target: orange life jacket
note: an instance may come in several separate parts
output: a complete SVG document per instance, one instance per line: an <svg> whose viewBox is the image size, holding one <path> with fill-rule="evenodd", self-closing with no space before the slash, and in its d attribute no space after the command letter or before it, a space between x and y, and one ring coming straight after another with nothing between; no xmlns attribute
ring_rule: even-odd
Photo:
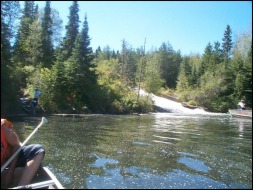
<svg viewBox="0 0 253 190"><path fill-rule="evenodd" d="M12 123L5 119L1 119L1 167L4 164L5 160L9 158L10 156L10 152L7 141L6 140L3 128L3 126L6 126L10 128L14 128L13 127Z"/></svg>

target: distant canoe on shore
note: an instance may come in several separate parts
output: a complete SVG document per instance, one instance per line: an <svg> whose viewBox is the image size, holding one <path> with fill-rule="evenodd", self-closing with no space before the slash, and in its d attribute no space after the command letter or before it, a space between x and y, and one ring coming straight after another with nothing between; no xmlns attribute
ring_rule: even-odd
<svg viewBox="0 0 253 190"><path fill-rule="evenodd" d="M252 110L242 110L234 109L230 109L229 112L231 115L231 116L238 117L243 117L252 118Z"/></svg>

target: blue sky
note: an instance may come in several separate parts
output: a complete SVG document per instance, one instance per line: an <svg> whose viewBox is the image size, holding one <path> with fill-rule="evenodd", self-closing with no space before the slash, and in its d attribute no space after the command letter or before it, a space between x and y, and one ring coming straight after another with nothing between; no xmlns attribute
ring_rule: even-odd
<svg viewBox="0 0 253 190"><path fill-rule="evenodd" d="M89 27L89 35L91 39L91 46L94 51L99 45L102 49L107 45L116 51L121 50L122 40L125 39L129 46L135 49L143 46L146 37L146 51L160 47L163 42L169 42L175 51L180 50L183 55L188 55L192 53L203 53L209 41L212 44L217 41L221 43L227 25L231 26L233 39L235 35L247 31L252 31L252 1L162 1L78 1L79 9L80 29L86 13ZM71 1L51 1L51 8L58 10L60 17L63 21L63 29L68 22L69 8L73 2ZM45 1L35 1L39 6L40 9L45 7ZM63 35L66 35L64 30Z"/></svg>

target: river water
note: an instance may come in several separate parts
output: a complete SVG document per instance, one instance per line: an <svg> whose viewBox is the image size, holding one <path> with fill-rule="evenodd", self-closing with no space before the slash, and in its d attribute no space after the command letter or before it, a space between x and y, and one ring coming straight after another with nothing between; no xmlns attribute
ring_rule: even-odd
<svg viewBox="0 0 253 190"><path fill-rule="evenodd" d="M112 189L117 188L186 188L252 188L252 123L251 119L234 118L224 115L211 116L201 115L186 115L171 113L157 113L137 116L87 115L80 117L47 117L48 123L41 127L29 143L41 143L46 149L46 154L43 163L51 169L66 188L85 188L89 189L98 188ZM38 124L39 120L32 122L33 118L24 118L12 121L23 142Z"/></svg>
<svg viewBox="0 0 253 190"><path fill-rule="evenodd" d="M192 110L180 107L179 103L167 101L154 97L157 105L162 100L164 107L168 106L169 113L154 113L142 115L93 115L71 116L46 116L49 122L41 127L29 143L40 143L46 148L46 155L42 163L51 169L65 188L75 189L156 189L183 189L196 188L200 189L229 188L252 189L252 119L232 118L228 114L210 113L200 109ZM22 143L40 122L41 118L23 117L12 119Z"/></svg>

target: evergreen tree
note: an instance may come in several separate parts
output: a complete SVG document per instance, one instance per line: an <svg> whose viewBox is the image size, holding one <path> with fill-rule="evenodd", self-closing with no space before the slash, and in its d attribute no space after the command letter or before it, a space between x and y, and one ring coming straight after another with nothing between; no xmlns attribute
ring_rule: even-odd
<svg viewBox="0 0 253 190"><path fill-rule="evenodd" d="M66 83L68 87L66 94L68 104L80 109L87 106L93 111L95 103L91 100L95 98L94 94L95 94L94 90L97 85L97 77L95 73L95 65L91 63L94 57L92 49L90 46L90 39L88 33L88 26L87 17L86 15L84 20L83 27L81 33L77 35L71 55L68 60L64 63L65 71Z"/></svg>
<svg viewBox="0 0 253 190"><path fill-rule="evenodd" d="M222 38L223 44L222 42L223 54L223 58L226 63L229 61L232 51L233 44L232 39L232 31L229 25L228 24L224 33L224 37Z"/></svg>
<svg viewBox="0 0 253 190"><path fill-rule="evenodd" d="M35 13L36 13L32 23L29 26L30 31L28 35L24 41L22 47L27 57L25 57L25 63L24 61L23 65L33 65L34 67L41 66L41 62L43 54L42 45L42 41L43 39L41 37L42 33L42 29L40 24L39 21L39 15L36 7L35 9Z"/></svg>
<svg viewBox="0 0 253 190"><path fill-rule="evenodd" d="M14 47L15 58L15 62L19 62L25 65L26 59L29 55L28 56L29 52L26 51L25 43L32 30L31 31L30 26L33 22L35 18L35 8L34 1L25 1L24 4L24 8L22 12L23 13L21 17L20 24L16 41Z"/></svg>
<svg viewBox="0 0 253 190"><path fill-rule="evenodd" d="M146 62L145 73L143 77L144 78L143 82L145 89L148 93L158 93L158 92L164 84L166 82L161 78L161 74L159 69L160 65L159 65L157 57L159 55L155 54Z"/></svg>
<svg viewBox="0 0 253 190"><path fill-rule="evenodd" d="M199 55L197 54L195 55L191 55L189 61L191 68L191 76L189 77L190 81L190 86L191 84L194 88L198 88L200 85L201 72L200 71L201 61L202 61Z"/></svg>
<svg viewBox="0 0 253 190"><path fill-rule="evenodd" d="M117 56L114 50L112 52L112 58L117 58Z"/></svg>
<svg viewBox="0 0 253 190"><path fill-rule="evenodd" d="M98 47L95 51L95 57L99 57L98 56L101 51L101 49L99 45Z"/></svg>
<svg viewBox="0 0 253 190"><path fill-rule="evenodd" d="M88 105L92 102L89 101L89 93L91 92L86 89L90 89L90 85L91 83L87 69L89 69L84 64L83 59L84 61L84 57L82 54L82 44L81 35L78 35L74 44L74 48L73 49L72 54L69 58L64 64L66 81L67 86L66 97L67 97L66 102L71 106L76 108L80 108L84 106Z"/></svg>
<svg viewBox="0 0 253 190"><path fill-rule="evenodd" d="M213 61L215 65L216 65L222 62L222 49L220 49L220 44L218 41L214 43L213 57Z"/></svg>
<svg viewBox="0 0 253 190"><path fill-rule="evenodd" d="M83 24L82 30L80 35L81 35L80 41L81 45L81 53L83 57L83 64L90 68L95 66L91 64L91 63L94 58L93 52L91 47L90 46L90 40L91 40L88 33L89 31L88 23L87 18L87 16L86 15Z"/></svg>
<svg viewBox="0 0 253 190"><path fill-rule="evenodd" d="M80 35L79 40L80 45L76 44L79 49L77 54L80 53L81 57L81 65L80 70L82 78L80 78L79 84L83 84L80 88L80 94L82 94L81 101L86 103L87 106L94 110L95 105L92 99L95 98L95 93L94 89L96 89L97 85L97 76L95 72L96 65L91 63L93 60L95 56L94 56L92 48L91 49L90 44L89 29L88 25L87 16L86 14L85 17ZM87 89L91 89L90 90L88 94Z"/></svg>
<svg viewBox="0 0 253 190"><path fill-rule="evenodd" d="M204 51L204 52L201 70L202 74L206 71L209 69L207 68L211 68L210 64L211 65L213 50L213 48L210 42L209 42Z"/></svg>
<svg viewBox="0 0 253 190"><path fill-rule="evenodd" d="M28 77L35 68L37 73L38 70L39 72L39 68L42 57L42 51L41 47L42 43L41 34L42 30L39 21L38 5L34 6L34 2L25 2L25 7L21 19L16 42L14 46L13 61L15 64L14 66L15 76L17 79L17 85L21 88L27 88L27 81Z"/></svg>
<svg viewBox="0 0 253 190"><path fill-rule="evenodd" d="M235 71L236 72L235 85L235 96L237 101L241 99L245 99L247 102L247 107L251 107L252 105L252 45L251 43L251 47L248 53L248 55L246 59L243 59L241 55L241 57L237 57L234 61L237 66L238 66Z"/></svg>
<svg viewBox="0 0 253 190"><path fill-rule="evenodd" d="M181 58L180 52L175 52L173 49L172 45L168 42L167 44L165 43L163 43L159 49L158 54L159 54L158 58L159 60L160 70L162 79L166 81L166 86L170 88L176 88L176 83L179 71L180 66Z"/></svg>
<svg viewBox="0 0 253 190"><path fill-rule="evenodd" d="M53 112L56 112L63 109L66 109L66 103L65 105L66 99L66 95L69 87L68 87L66 78L65 74L65 70L63 62L64 58L64 55L61 54L59 49L58 52L56 49L57 55L57 59L52 67L52 84L53 88L51 91L52 97L51 101L52 101L50 108ZM53 102L53 106L52 104Z"/></svg>
<svg viewBox="0 0 253 190"><path fill-rule="evenodd" d="M42 37L41 35L42 41L42 53L43 51L42 59L43 65L48 68L51 67L54 61L54 53L53 44L52 40L53 30L52 31L53 24L51 16L51 12L50 1L46 1L46 5L44 9L44 15L42 21Z"/></svg>
<svg viewBox="0 0 253 190"><path fill-rule="evenodd" d="M15 36L17 26L16 25L16 21L18 20L20 12L20 6L18 1L1 1L1 52L1 57L5 59L5 60L9 60L11 53L12 48L11 45Z"/></svg>
<svg viewBox="0 0 253 190"><path fill-rule="evenodd" d="M177 87L176 88L177 92L182 93L188 89L189 89L190 85L190 78L189 78L191 73L191 69L189 61L190 61L190 60L189 56L185 56L182 61L180 65L180 71L178 77Z"/></svg>
<svg viewBox="0 0 253 190"><path fill-rule="evenodd" d="M104 58L107 60L110 60L111 56L112 52L111 54L111 50L110 46L106 45L108 46L106 46L103 48L103 52L105 56Z"/></svg>
<svg viewBox="0 0 253 190"><path fill-rule="evenodd" d="M119 70L120 69L121 80L123 84L126 84L126 79L127 81L126 77L126 73L125 75L126 71L126 66L127 62L126 58L127 60L126 53L126 42L124 38L122 41L122 46L121 57L121 61L119 66L120 66Z"/></svg>
<svg viewBox="0 0 253 190"><path fill-rule="evenodd" d="M124 39L122 42L122 50L120 58L121 61L117 68L119 73L121 74L121 80L123 84L123 85L130 86L135 86L135 82L138 58L136 53L132 48L128 46L127 42Z"/></svg>
<svg viewBox="0 0 253 190"><path fill-rule="evenodd" d="M244 66L245 70L245 71L244 75L245 73L246 79L244 85L244 89L245 97L247 101L247 105L248 107L252 107L252 39L251 42L251 46L248 53L247 59Z"/></svg>
<svg viewBox="0 0 253 190"><path fill-rule="evenodd" d="M18 102L17 95L18 92L17 79L15 76L13 68L13 64L11 64L11 42L15 34L15 24L17 19L19 15L20 9L19 2L15 1L1 1L1 114L12 113L15 111L15 106Z"/></svg>
<svg viewBox="0 0 253 190"><path fill-rule="evenodd" d="M66 60L70 57L74 46L75 40L78 34L79 26L79 14L78 16L79 8L78 3L77 1L73 1L73 3L71 7L70 8L69 7L70 13L69 17L68 15L69 21L66 27L66 36L63 43L64 51L66 51L66 55L65 60Z"/></svg>
<svg viewBox="0 0 253 190"><path fill-rule="evenodd" d="M126 60L128 60L127 65L127 77L128 85L131 87L135 87L136 85L136 80L135 82L136 77L137 67L138 57L139 57L133 49L129 49L127 55L128 59Z"/></svg>

